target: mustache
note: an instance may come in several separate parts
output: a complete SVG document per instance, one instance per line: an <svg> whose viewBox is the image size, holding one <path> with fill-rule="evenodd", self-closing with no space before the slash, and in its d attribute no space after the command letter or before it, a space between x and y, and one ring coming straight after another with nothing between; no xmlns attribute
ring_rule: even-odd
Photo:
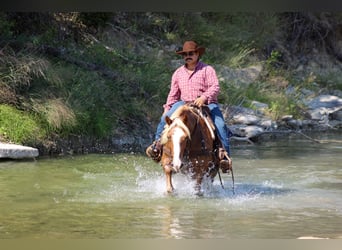
<svg viewBox="0 0 342 250"><path fill-rule="evenodd" d="M185 59L185 61L189 61L194 60L190 57L189 57Z"/></svg>

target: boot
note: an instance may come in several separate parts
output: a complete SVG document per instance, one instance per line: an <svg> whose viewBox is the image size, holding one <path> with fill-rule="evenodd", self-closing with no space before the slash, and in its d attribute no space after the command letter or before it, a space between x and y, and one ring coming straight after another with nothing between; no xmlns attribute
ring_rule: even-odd
<svg viewBox="0 0 342 250"><path fill-rule="evenodd" d="M223 173L229 173L230 170L232 170L232 163L231 159L225 149L221 148L219 148L219 152L218 156L220 161L219 166L221 169Z"/></svg>
<svg viewBox="0 0 342 250"><path fill-rule="evenodd" d="M146 152L147 156L151 158L156 162L158 163L161 159L162 153L162 146L159 140L155 140L148 148L147 146Z"/></svg>

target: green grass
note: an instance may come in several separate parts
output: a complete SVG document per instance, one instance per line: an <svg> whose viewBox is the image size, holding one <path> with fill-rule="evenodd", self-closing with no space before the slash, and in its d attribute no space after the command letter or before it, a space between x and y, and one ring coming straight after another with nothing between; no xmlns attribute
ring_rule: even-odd
<svg viewBox="0 0 342 250"><path fill-rule="evenodd" d="M44 132L36 121L33 116L16 109L7 105L0 105L0 135L3 139L8 140L14 143L32 145L37 142L41 140L44 136Z"/></svg>

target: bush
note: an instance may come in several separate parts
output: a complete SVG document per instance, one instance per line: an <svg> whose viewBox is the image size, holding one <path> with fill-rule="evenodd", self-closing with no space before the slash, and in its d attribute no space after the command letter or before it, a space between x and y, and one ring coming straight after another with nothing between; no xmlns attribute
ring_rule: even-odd
<svg viewBox="0 0 342 250"><path fill-rule="evenodd" d="M1 31L0 36L0 40L6 40L11 38L13 34L12 30L11 30L14 25L12 21L7 20L7 18L6 14L0 12L0 29Z"/></svg>

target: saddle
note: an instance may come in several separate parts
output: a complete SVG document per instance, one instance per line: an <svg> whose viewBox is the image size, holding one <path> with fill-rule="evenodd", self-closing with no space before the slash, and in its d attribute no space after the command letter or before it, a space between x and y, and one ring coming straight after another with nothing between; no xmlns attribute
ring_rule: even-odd
<svg viewBox="0 0 342 250"><path fill-rule="evenodd" d="M221 167L223 173L226 173L232 170L232 162L226 150L225 150L219 137L217 134L214 123L211 118L210 110L208 106L203 106L199 107L195 105L192 103L187 103L199 116L203 118L211 134L212 138L214 141L214 151L216 156L220 161L220 169Z"/></svg>

